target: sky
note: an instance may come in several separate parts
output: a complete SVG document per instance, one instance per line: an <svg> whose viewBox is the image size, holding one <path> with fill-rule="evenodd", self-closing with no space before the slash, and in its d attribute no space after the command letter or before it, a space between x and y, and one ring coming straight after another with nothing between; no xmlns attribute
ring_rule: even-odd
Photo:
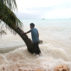
<svg viewBox="0 0 71 71"><path fill-rule="evenodd" d="M42 18L49 19L66 19L71 18L71 0L16 0L17 4L18 10L15 12L18 17L22 19L25 18L38 18L38 19Z"/></svg>

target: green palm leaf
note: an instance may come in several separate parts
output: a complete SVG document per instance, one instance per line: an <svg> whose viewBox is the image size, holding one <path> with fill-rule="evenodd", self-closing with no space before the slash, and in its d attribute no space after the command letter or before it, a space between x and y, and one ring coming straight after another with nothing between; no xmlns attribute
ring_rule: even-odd
<svg viewBox="0 0 71 71"><path fill-rule="evenodd" d="M0 0L0 2L6 5L11 9L17 8L16 1L17 0Z"/></svg>
<svg viewBox="0 0 71 71"><path fill-rule="evenodd" d="M9 27L16 26L21 27L22 25L22 23L16 16L10 9L10 6L12 8L16 7L16 3L15 0L0 0L0 18L3 22L5 19L5 22ZM6 3L9 7L9 8L5 5ZM9 22L9 23L8 24L8 22ZM11 24L11 22L12 22L12 23ZM10 25L11 25L12 26L10 26Z"/></svg>

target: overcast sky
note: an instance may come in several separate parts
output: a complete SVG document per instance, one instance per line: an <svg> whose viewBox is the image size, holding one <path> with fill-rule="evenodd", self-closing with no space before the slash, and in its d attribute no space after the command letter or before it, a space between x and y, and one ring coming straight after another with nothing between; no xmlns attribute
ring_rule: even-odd
<svg viewBox="0 0 71 71"><path fill-rule="evenodd" d="M18 7L18 11L16 13L18 17L23 18L40 18L53 19L58 19L71 18L71 0L16 0L17 2Z"/></svg>

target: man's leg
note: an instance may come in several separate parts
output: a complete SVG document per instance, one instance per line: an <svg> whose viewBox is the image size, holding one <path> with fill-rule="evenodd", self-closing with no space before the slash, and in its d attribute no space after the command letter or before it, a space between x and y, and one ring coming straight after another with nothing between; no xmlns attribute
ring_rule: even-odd
<svg viewBox="0 0 71 71"><path fill-rule="evenodd" d="M34 43L34 50L35 54L40 54L41 52L39 46L39 44L38 43Z"/></svg>

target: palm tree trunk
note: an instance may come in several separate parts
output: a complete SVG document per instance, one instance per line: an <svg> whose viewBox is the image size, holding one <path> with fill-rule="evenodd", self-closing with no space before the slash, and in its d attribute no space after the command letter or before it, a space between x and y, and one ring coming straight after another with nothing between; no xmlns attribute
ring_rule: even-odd
<svg viewBox="0 0 71 71"><path fill-rule="evenodd" d="M33 46L34 48L32 41L28 38L26 34L24 34L24 33L16 24L16 16L14 14L7 6L3 5L1 7L1 3L0 5L0 19L6 23L9 27L19 34L19 35L24 41L27 47L27 48L30 53L34 53L33 50Z"/></svg>
<svg viewBox="0 0 71 71"><path fill-rule="evenodd" d="M32 42L27 36L28 35L24 34L24 33L19 27L16 29L14 29L21 37L24 41L25 42L29 52L34 53L33 49L34 47L34 46Z"/></svg>

